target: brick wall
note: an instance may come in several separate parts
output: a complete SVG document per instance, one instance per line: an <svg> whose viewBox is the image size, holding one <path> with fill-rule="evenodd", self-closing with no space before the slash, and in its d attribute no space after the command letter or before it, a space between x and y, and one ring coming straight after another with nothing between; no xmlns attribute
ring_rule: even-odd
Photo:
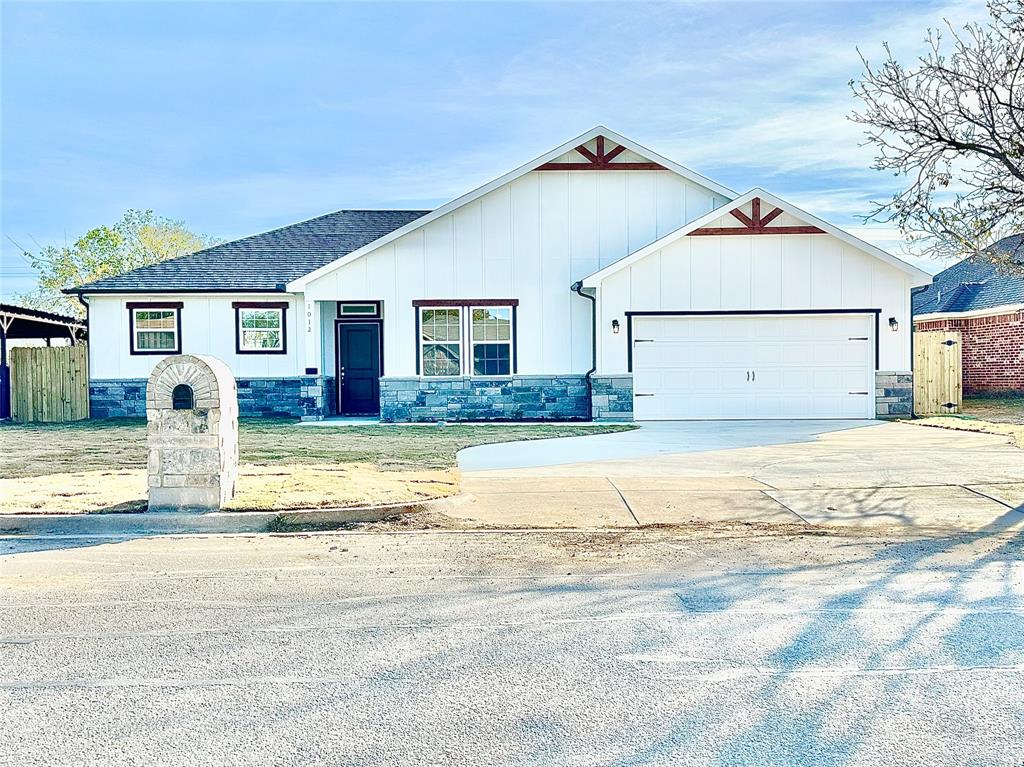
<svg viewBox="0 0 1024 767"><path fill-rule="evenodd" d="M915 327L918 332L935 331L960 331L962 340L963 376L963 389L965 394L988 391L1024 390L1024 310L1010 313L992 316L968 318L946 318L916 322Z"/></svg>

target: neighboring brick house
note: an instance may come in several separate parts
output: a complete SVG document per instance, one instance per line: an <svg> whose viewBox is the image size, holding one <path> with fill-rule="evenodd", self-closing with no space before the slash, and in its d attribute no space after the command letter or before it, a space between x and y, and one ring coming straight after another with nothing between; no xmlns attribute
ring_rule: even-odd
<svg viewBox="0 0 1024 767"><path fill-rule="evenodd" d="M935 275L933 284L913 296L914 331L959 331L962 337L963 371L963 389L966 394L990 391L1024 390L1024 233L1002 239L992 248L1015 253L1012 257L1020 266L999 268L984 256L972 256Z"/></svg>

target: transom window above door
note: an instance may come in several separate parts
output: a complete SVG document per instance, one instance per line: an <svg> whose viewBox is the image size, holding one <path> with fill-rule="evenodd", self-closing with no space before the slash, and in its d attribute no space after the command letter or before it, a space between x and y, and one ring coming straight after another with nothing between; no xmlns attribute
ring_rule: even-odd
<svg viewBox="0 0 1024 767"><path fill-rule="evenodd" d="M339 301L337 304L337 318L379 318L382 316L381 301L369 301L343 302Z"/></svg>
<svg viewBox="0 0 1024 767"><path fill-rule="evenodd" d="M515 319L518 300L508 299L503 301L475 300L413 301L417 311L418 351L418 373L426 377L471 375L476 376L508 376L516 371Z"/></svg>

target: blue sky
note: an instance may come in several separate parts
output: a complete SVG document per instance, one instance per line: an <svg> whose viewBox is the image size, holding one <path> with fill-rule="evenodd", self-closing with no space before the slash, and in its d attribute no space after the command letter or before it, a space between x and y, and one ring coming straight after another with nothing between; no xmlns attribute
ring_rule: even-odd
<svg viewBox="0 0 1024 767"><path fill-rule="evenodd" d="M25 247L71 241L91 227L116 221L127 208L152 209L206 234L228 240L345 207L433 207L487 181L600 122L740 192L757 184L892 251L900 245L890 226L861 227L857 216L893 189L894 178L868 170L872 152L858 146L861 130L844 118L855 105L847 84L860 71L856 48L877 59L884 39L906 60L920 51L924 30L946 18L959 22L984 15L981 2L633 4L247 3L2 3L2 296L31 289L32 274L10 239Z"/></svg>

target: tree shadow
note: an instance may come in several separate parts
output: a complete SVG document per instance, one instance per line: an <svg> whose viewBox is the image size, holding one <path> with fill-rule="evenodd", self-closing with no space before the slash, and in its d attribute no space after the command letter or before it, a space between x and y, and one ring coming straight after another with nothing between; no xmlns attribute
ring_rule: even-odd
<svg viewBox="0 0 1024 767"><path fill-rule="evenodd" d="M722 648L722 662L747 669L741 676L758 705L742 715L715 706L713 695L695 710L682 711L664 737L635 751L623 764L644 764L682 755L701 738L700 733L715 730L724 733L706 763L716 765L839 765L853 762L893 711L893 702L910 693L908 680L937 668L962 669L1018 665L1021 659L1020 594L1015 592L1011 564L1024 552L1024 533L1019 528L1022 508L1010 509L980 532L941 538L905 540L877 547L872 557L842 562L836 581L822 585L820 598L764 620L756 632L764 650L757 657L745 657L738 644ZM727 613L746 606L793 605L793 593L808 571L802 567L768 569L757 579L738 574L715 575L689 581L679 596L681 609ZM891 618L882 625L861 618L885 610ZM864 509L865 513L900 513L878 509ZM709 673L723 666L707 665Z"/></svg>

